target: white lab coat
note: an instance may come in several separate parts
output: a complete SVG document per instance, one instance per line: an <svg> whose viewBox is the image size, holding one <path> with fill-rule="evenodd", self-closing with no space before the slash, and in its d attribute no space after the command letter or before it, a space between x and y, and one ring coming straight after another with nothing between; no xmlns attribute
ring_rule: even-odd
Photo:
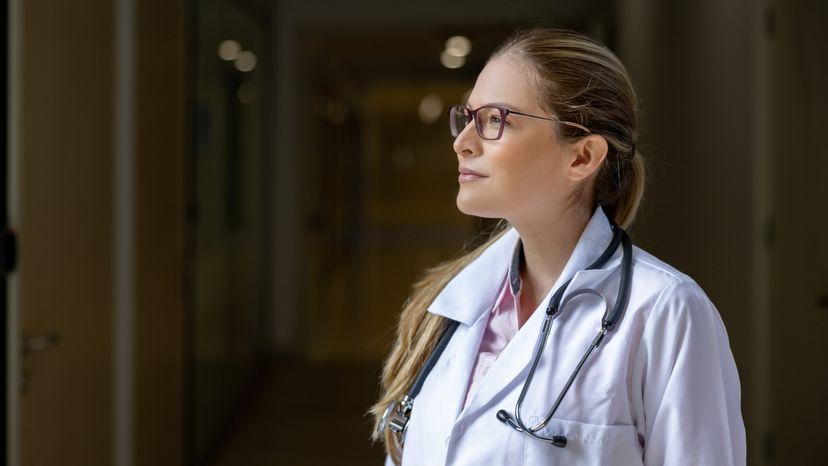
<svg viewBox="0 0 828 466"><path fill-rule="evenodd" d="M603 269L583 271L607 247L612 235L608 219L599 207L593 215L554 287L492 365L462 408L469 377L489 315L506 277L518 234L512 229L453 279L430 306L428 311L461 322L416 399L403 452L403 466L529 465L630 466L636 465L741 466L746 462L745 430L740 410L740 384L725 329L716 308L692 279L638 248L634 248L630 303L619 323L587 361L549 425L538 434L548 436L562 434L569 439L564 449L522 435L495 419L500 408L512 413L526 377L546 306L554 290L574 275L566 293L586 287L598 290L613 306L619 285L621 248ZM534 424L545 415L599 328L605 305L592 294L573 298L553 323L550 337L522 411L524 420Z"/></svg>

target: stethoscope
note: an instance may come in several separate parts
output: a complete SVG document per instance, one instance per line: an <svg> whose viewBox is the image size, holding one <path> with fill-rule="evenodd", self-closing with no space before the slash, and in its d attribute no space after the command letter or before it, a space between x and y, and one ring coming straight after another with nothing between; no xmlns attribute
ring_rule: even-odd
<svg viewBox="0 0 828 466"><path fill-rule="evenodd" d="M537 433L549 423L587 359L601 343L608 332L613 329L621 317L628 303L631 289L632 257L632 243L627 233L617 225L612 224L613 236L606 250L592 263L585 270L602 268L610 259L620 244L622 248L621 278L616 302L611 312L607 301L601 293L596 290L585 288L574 290L562 301L563 296L572 279L568 279L551 297L546 309L545 316L534 352L532 364L517 401L514 415L509 414L506 410L499 410L496 415L497 419L519 432L561 448L566 447L567 439L565 435L542 436ZM574 298L586 294L595 295L604 302L605 308L600 329L561 390L547 416L540 422L530 427L526 425L521 414L522 406L530 387L550 333L552 323L562 309ZM381 418L377 431L382 432L386 427L398 436L400 444L404 443L408 425L413 407L414 400L419 393L423 384L450 340L459 323L450 319L436 346L422 367L410 391L400 400L391 402Z"/></svg>

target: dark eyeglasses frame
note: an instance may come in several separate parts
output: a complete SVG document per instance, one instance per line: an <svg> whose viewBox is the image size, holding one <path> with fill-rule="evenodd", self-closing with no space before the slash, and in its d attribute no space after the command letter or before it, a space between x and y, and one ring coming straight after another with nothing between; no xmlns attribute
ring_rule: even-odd
<svg viewBox="0 0 828 466"><path fill-rule="evenodd" d="M477 133L480 138L486 140L497 140L501 138L503 134L506 122L506 116L511 114L529 117L554 122L579 129L583 131L587 134L592 134L591 130L579 124L561 119L557 117L548 117L529 114L517 111L504 107L496 105L484 105L475 109L470 109L463 105L454 105L449 108L449 119L452 136L456 138L471 121L474 121ZM493 108L498 110L500 114L500 122L498 132L496 137L485 137L483 134L482 123L477 117L479 111L486 108ZM468 120L466 124L463 128L455 128L451 116L454 111L463 112Z"/></svg>

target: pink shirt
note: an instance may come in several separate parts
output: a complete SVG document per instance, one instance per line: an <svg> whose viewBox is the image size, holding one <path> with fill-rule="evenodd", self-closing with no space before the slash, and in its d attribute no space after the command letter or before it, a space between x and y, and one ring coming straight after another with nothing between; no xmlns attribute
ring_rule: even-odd
<svg viewBox="0 0 828 466"><path fill-rule="evenodd" d="M506 346L516 334L518 330L518 307L520 303L520 281L519 270L522 253L522 248L516 251L507 279L504 279L500 294L491 311L488 320L472 370L464 402L464 408L480 382Z"/></svg>

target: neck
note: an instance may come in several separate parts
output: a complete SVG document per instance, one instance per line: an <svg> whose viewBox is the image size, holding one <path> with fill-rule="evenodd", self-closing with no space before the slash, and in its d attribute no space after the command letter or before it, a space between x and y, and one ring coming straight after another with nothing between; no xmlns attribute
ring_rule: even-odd
<svg viewBox="0 0 828 466"><path fill-rule="evenodd" d="M525 264L521 271L521 275L523 282L521 294L521 323L525 321L552 287L562 272L591 216L589 209L574 209L541 221L525 222L514 225L520 235L523 245Z"/></svg>

